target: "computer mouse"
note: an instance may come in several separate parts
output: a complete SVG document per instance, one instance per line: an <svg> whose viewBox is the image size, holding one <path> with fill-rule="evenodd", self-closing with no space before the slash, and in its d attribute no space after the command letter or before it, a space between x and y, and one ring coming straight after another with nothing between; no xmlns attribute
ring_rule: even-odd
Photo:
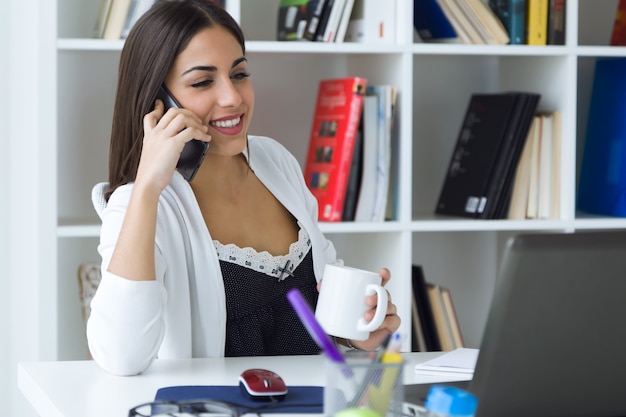
<svg viewBox="0 0 626 417"><path fill-rule="evenodd" d="M276 373L266 369L254 368L243 371L239 377L239 387L243 395L255 401L273 401L282 400L286 397L288 390L284 380Z"/></svg>

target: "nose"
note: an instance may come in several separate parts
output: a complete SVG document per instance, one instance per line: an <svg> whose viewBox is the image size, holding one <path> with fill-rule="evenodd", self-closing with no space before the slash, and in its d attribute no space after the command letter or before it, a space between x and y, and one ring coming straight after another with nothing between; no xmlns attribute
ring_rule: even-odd
<svg viewBox="0 0 626 417"><path fill-rule="evenodd" d="M222 107L236 107L240 105L242 101L242 98L236 86L235 86L230 78L226 78L223 82L219 83L218 98L218 104Z"/></svg>

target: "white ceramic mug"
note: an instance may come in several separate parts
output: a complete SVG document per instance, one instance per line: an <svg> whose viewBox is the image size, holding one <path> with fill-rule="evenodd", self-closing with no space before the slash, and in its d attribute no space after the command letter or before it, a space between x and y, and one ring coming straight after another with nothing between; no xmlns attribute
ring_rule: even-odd
<svg viewBox="0 0 626 417"><path fill-rule="evenodd" d="M326 333L330 335L353 340L367 340L370 332L377 329L382 323L387 313L388 296L386 290L382 287L380 275L369 271L343 266L326 264L319 296L315 312L315 316ZM370 308L365 303L366 297L378 294L378 302L373 320L367 322L364 317L364 313Z"/></svg>

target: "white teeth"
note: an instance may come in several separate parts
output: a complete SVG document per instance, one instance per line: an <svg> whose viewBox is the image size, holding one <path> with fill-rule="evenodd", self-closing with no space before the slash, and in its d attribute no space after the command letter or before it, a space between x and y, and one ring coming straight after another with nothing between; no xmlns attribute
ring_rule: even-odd
<svg viewBox="0 0 626 417"><path fill-rule="evenodd" d="M237 118L230 120L221 121L211 122L211 125L218 127L225 128L229 128L237 125L240 121L240 117L237 117Z"/></svg>

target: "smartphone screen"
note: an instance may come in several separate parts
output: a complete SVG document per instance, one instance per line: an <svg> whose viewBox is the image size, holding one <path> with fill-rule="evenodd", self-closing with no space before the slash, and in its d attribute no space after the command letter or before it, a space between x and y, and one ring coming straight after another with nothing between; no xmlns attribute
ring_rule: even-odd
<svg viewBox="0 0 626 417"><path fill-rule="evenodd" d="M209 143L194 139L192 139L186 143L181 153L177 166L178 170L189 183L192 180L201 164L205 156L209 146ZM166 111L171 107L179 108L181 107L178 103L165 87L166 86L161 86L157 97L163 101Z"/></svg>

